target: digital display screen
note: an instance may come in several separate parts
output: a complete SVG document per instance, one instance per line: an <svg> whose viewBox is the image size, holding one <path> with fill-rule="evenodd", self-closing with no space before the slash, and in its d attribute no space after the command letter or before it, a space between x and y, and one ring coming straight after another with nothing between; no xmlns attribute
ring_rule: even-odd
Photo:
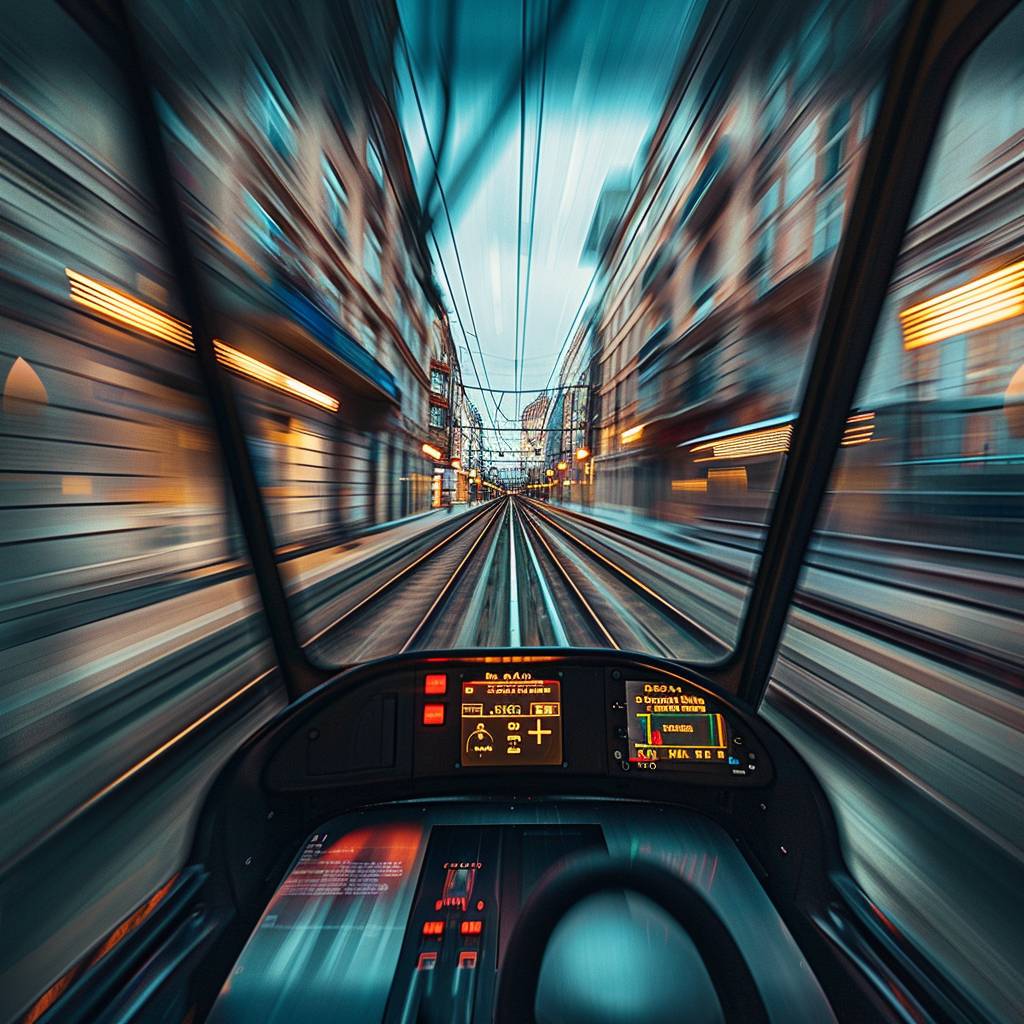
<svg viewBox="0 0 1024 1024"><path fill-rule="evenodd" d="M560 682L547 680L515 680L511 681L470 681L462 683L461 704L461 761L464 766L561 765L563 758Z"/></svg>
<svg viewBox="0 0 1024 1024"><path fill-rule="evenodd" d="M732 767L740 762L731 756L729 728L724 716L720 713L710 710L705 696L674 683L651 681L626 681L627 733L629 744L629 760L634 763L672 768Z"/></svg>

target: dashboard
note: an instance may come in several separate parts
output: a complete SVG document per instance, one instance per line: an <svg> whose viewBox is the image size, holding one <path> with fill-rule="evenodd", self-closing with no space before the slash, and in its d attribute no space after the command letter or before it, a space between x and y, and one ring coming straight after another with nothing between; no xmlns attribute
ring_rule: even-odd
<svg viewBox="0 0 1024 1024"><path fill-rule="evenodd" d="M216 867L211 886L236 924L218 951L229 985L209 996L217 1023L254 1019L270 999L303 1020L327 1007L367 1000L363 1019L491 1020L497 996L495 977L532 889L566 858L585 853L660 863L699 886L738 935L761 935L745 954L770 995L771 979L788 970L814 1021L832 1019L776 908L795 908L800 900L818 899L839 857L835 826L816 780L789 744L767 723L698 674L675 662L606 651L506 651L400 656L352 668L295 702L242 747L220 775L201 818L193 860ZM645 1008L643 1020L663 1017L667 1001L695 998L664 989L685 953L644 945L661 928L619 897L580 928L563 952L569 963L589 963L612 950L605 972L617 970L631 948L637 977L650 968L644 991L661 994ZM596 1019L584 1006L593 993L593 965L569 985L555 987L554 1001L571 992L576 1011L551 1014L551 1019ZM287 995L270 967L301 948L306 958L289 970ZM317 973L325 955L352 965L325 980ZM633 928L625 947L612 941L583 955L594 935L623 936ZM696 962L693 985L707 981Z"/></svg>
<svg viewBox="0 0 1024 1024"><path fill-rule="evenodd" d="M410 666L397 666L347 693L337 691L327 707L310 716L308 728L297 732L271 764L269 779L273 787L326 786L338 778L400 776L425 786L455 779L472 790L480 778L497 776L518 787L533 782L549 790L561 780L601 777L637 781L641 787L655 777L697 787L755 788L770 785L774 775L773 763L761 735L765 727L696 677L637 660L623 666L593 661L535 656L506 661L434 660Z"/></svg>

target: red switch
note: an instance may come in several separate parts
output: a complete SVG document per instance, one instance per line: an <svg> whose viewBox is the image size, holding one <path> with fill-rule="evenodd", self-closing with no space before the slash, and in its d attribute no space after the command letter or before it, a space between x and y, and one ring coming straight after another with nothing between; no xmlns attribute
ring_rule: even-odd
<svg viewBox="0 0 1024 1024"><path fill-rule="evenodd" d="M482 934L483 920L464 920L461 924L460 929L461 935L478 935Z"/></svg>
<svg viewBox="0 0 1024 1024"><path fill-rule="evenodd" d="M475 969L477 965L477 952L474 950L460 951L458 959L458 968L463 969Z"/></svg>
<svg viewBox="0 0 1024 1024"><path fill-rule="evenodd" d="M441 703L426 703L423 707L423 726L440 726L444 725L445 719L445 705Z"/></svg>
<svg viewBox="0 0 1024 1024"><path fill-rule="evenodd" d="M437 951L427 951L419 954L417 965L417 971L432 970L436 967L437 955Z"/></svg>
<svg viewBox="0 0 1024 1024"><path fill-rule="evenodd" d="M445 696L447 687L447 679L446 674L429 674L425 676L424 691L425 695L432 696Z"/></svg>

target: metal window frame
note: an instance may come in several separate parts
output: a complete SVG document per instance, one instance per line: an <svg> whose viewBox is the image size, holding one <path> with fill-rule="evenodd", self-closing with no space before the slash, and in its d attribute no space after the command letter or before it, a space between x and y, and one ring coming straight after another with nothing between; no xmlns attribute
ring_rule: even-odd
<svg viewBox="0 0 1024 1024"><path fill-rule="evenodd" d="M716 681L756 708L764 697L799 577L831 475L849 411L852 407L920 185L950 90L967 58L1016 5L1017 1L917 0L910 5L890 62L890 69L845 230L839 246L798 419L771 514L767 535L735 649L726 659L704 670Z"/></svg>
<svg viewBox="0 0 1024 1024"><path fill-rule="evenodd" d="M799 577L892 275L948 93L965 60L1015 5L1018 0L916 0L910 4L892 59L844 237L841 241L790 452L774 502L765 543L736 646L724 660L703 668L706 674L755 708L763 698ZM163 141L149 76L126 0L115 0L110 7L119 32L119 56L134 97L143 146L185 311L192 324L199 370L275 650L288 693L293 698L334 674L311 661L300 644L281 578L268 519L253 470L234 394L214 355L205 298Z"/></svg>

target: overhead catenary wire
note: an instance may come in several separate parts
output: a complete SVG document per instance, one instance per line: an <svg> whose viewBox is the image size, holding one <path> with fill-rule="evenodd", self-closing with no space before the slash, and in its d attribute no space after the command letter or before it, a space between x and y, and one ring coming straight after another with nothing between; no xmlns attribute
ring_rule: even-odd
<svg viewBox="0 0 1024 1024"><path fill-rule="evenodd" d="M716 91L713 85L704 91L704 96L648 200L641 215L635 218L635 224L628 240L622 247L614 267L607 272L607 280L601 298L609 292L617 274L630 250L648 213L659 195L676 162ZM726 3L721 7L683 86L678 92L669 123L674 119L723 21L732 3ZM563 357L577 330L577 322L586 305L589 295L601 273L601 264L599 260L557 353L545 385L545 390L550 389L551 382L558 371ZM728 58L751 20L752 6L743 24L736 34L716 79L716 84L728 62ZM644 182L642 174L631 190L625 205L627 210L636 199ZM597 307L595 303L595 309L587 323L588 328L594 321Z"/></svg>
<svg viewBox="0 0 1024 1024"><path fill-rule="evenodd" d="M522 235L523 229L523 200L525 153L526 109L526 49L528 0L521 1L520 67L519 88L520 104L518 174L517 223L515 323L513 381L518 385L520 357L521 309ZM515 404L516 418L520 416L520 404L517 396Z"/></svg>
<svg viewBox="0 0 1024 1024"><path fill-rule="evenodd" d="M515 383L517 389L521 389L524 369L528 321L536 213L540 161L543 131L548 54L550 11L550 0L545 0L545 9L543 35L543 44L536 133L531 191L529 230L527 249L527 263L522 328L521 357L519 364L519 373Z"/></svg>
<svg viewBox="0 0 1024 1024"><path fill-rule="evenodd" d="M398 27L403 54L424 136L432 161L433 178L445 213L471 325L480 356L481 366L479 371L472 356L471 348L451 283L434 230L431 227L431 237L448 289L449 295L458 315L458 323L470 355L472 368L479 385L486 381L488 389L491 384L479 339L479 334L466 281L456 236L444 188L440 178L440 171L421 100L414 67L404 27L399 18ZM491 422L494 426L501 403L495 404L494 414L485 402L484 407Z"/></svg>

